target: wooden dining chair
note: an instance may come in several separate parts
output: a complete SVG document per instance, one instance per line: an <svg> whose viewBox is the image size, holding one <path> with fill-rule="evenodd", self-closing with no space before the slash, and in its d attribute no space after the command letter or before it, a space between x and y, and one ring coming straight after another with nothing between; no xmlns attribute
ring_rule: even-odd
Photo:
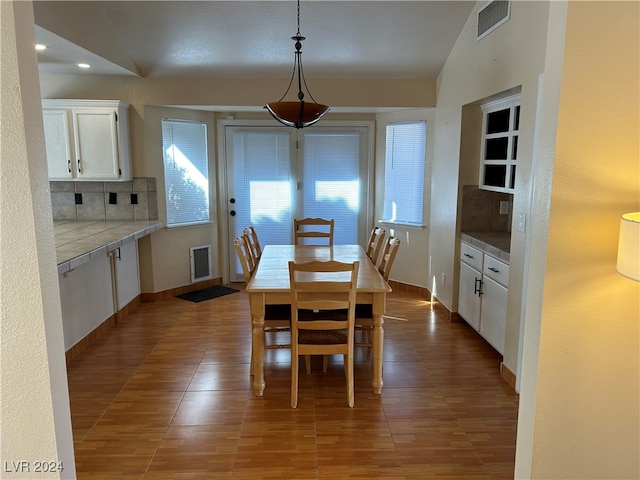
<svg viewBox="0 0 640 480"><path fill-rule="evenodd" d="M347 389L347 402L349 407L354 407L354 393L353 360L356 290L359 262L347 263L331 261L313 261L305 263L289 262L289 271L291 298L291 408L297 408L298 399L299 355L326 355L343 354Z"/></svg>
<svg viewBox="0 0 640 480"><path fill-rule="evenodd" d="M270 343L266 341L266 334L280 334L284 332L290 332L290 324L291 312L289 304L281 305L265 305L264 329L265 335L264 349L277 349L290 348L291 345L288 336L286 343L270 340ZM243 272L246 284L250 281L255 271L256 266L253 262L253 258L249 241L246 234L233 239L234 246L242 267ZM251 375L254 371L254 353L252 345L251 349L250 370ZM252 322L250 317L250 324L252 330L253 327ZM251 330L250 335L252 337Z"/></svg>
<svg viewBox="0 0 640 480"><path fill-rule="evenodd" d="M379 227L374 227L371 232L367 245L366 249L366 253L373 263L377 264L380 251L383 244L384 239L386 232L383 228Z"/></svg>
<svg viewBox="0 0 640 480"><path fill-rule="evenodd" d="M399 249L400 243L400 239L392 236L387 239L382 253L382 257L378 266L378 270L386 281L390 280L389 279L390 272Z"/></svg>
<svg viewBox="0 0 640 480"><path fill-rule="evenodd" d="M250 244L246 235L242 235L234 238L233 242L236 253L240 262L246 284L248 283L253 275L256 267L251 250Z"/></svg>
<svg viewBox="0 0 640 480"><path fill-rule="evenodd" d="M302 219L293 219L293 233L295 245L302 245L301 240L309 238L314 238L327 239L329 245L333 245L334 233L334 219L329 220L320 218L306 218Z"/></svg>
<svg viewBox="0 0 640 480"><path fill-rule="evenodd" d="M243 228L243 233L249 241L250 249L254 259L256 266L260 259L262 252L261 246L259 240L256 230L253 226Z"/></svg>
<svg viewBox="0 0 640 480"><path fill-rule="evenodd" d="M355 329L361 333L355 346L366 346L370 347L372 343L373 318L372 305L368 304L357 304L356 308ZM378 270L384 279L388 281L391 270L400 245L400 239L390 236L387 240L384 247Z"/></svg>

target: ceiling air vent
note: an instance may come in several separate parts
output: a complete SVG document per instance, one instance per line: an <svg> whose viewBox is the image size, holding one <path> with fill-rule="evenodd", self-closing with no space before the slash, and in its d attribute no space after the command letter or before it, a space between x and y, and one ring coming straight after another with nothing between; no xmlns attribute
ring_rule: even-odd
<svg viewBox="0 0 640 480"><path fill-rule="evenodd" d="M477 28L477 40L479 40L487 35L509 20L510 16L510 1L500 1L496 0L487 4L478 11Z"/></svg>

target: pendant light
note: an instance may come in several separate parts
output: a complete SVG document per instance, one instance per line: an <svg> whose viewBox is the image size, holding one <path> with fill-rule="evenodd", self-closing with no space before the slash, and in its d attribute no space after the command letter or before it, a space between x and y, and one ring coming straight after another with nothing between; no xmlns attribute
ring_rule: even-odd
<svg viewBox="0 0 640 480"><path fill-rule="evenodd" d="M274 118L284 125L298 129L312 125L322 118L329 110L328 106L317 103L310 93L306 83L303 71L302 62L301 42L306 39L300 33L300 1L298 0L297 5L297 34L290 38L295 41L295 50L294 65L291 80L283 96L278 101L269 103L265 107ZM298 90L297 95L298 101L283 101L287 95L295 78L297 78ZM306 102L303 90L303 85L309 97L313 102Z"/></svg>

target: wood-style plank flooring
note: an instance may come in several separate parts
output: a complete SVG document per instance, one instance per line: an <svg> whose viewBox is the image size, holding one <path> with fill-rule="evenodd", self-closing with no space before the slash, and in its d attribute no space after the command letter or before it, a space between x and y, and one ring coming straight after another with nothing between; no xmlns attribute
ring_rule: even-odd
<svg viewBox="0 0 640 480"><path fill-rule="evenodd" d="M265 355L266 392L260 399L253 394L249 372L250 327L248 297L239 285L240 292L199 303L174 298L144 304L68 366L71 410L78 479L166 480L225 479L435 479L513 479L518 396L499 376L500 356L465 323L447 323L421 297L398 291L388 296L387 314L408 319L407 323L388 319L385 323L384 390L379 396L372 393L370 351L360 347L356 360L355 408L348 409L341 357L332 358L327 374L322 374L321 359L316 357L311 376L301 371L298 409L290 409L289 350L268 350Z"/></svg>

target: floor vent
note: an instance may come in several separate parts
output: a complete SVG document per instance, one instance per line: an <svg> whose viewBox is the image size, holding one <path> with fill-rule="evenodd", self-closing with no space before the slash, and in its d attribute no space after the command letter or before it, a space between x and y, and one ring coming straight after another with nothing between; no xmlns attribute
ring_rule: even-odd
<svg viewBox="0 0 640 480"><path fill-rule="evenodd" d="M211 245L200 245L202 246L191 247L190 250L191 276L191 283L212 278L211 261Z"/></svg>
<svg viewBox="0 0 640 480"><path fill-rule="evenodd" d="M509 20L510 16L510 1L502 1L496 0L487 4L478 11L477 24L477 40L479 40L487 35Z"/></svg>

